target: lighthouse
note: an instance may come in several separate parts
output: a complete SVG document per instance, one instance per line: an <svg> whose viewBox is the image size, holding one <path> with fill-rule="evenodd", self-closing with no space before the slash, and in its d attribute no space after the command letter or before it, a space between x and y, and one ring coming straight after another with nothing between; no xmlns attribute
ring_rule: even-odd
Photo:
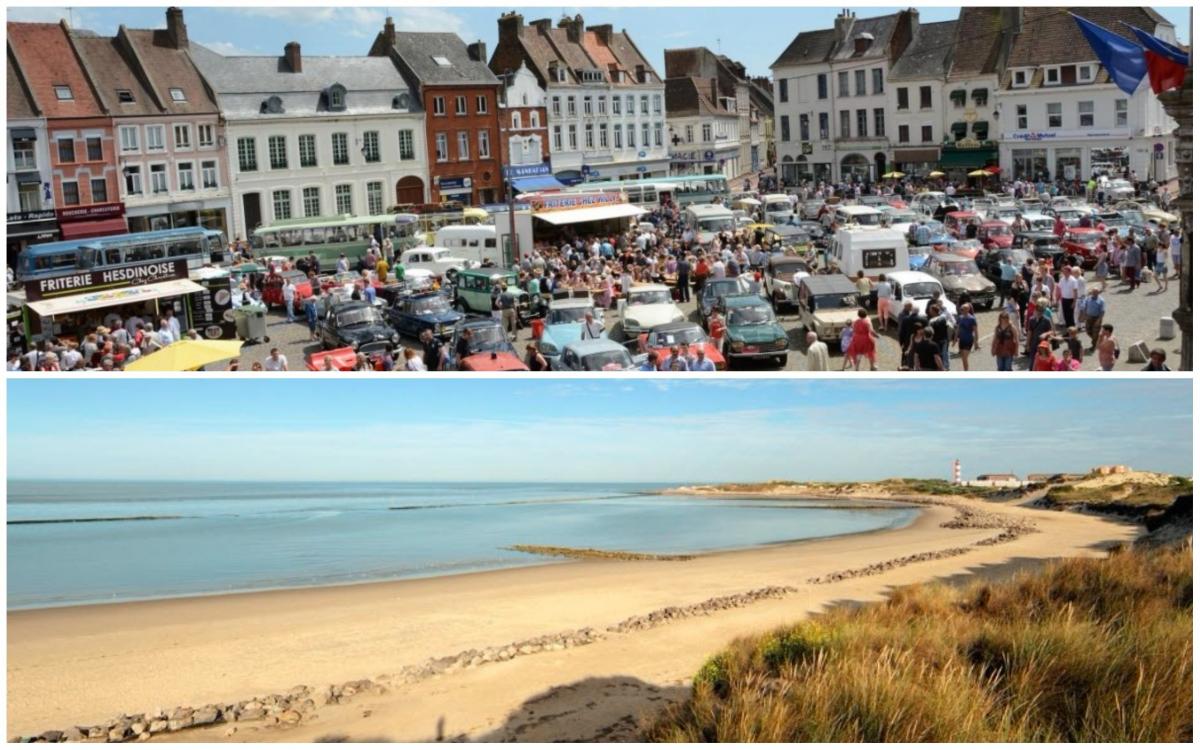
<svg viewBox="0 0 1200 750"><path fill-rule="evenodd" d="M962 483L961 478L961 465L959 460L955 459L952 466L952 483L955 485L959 485Z"/></svg>

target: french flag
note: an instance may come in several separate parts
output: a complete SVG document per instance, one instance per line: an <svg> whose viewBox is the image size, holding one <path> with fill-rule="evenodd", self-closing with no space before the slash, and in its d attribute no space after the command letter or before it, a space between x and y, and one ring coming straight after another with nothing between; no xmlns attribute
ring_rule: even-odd
<svg viewBox="0 0 1200 750"><path fill-rule="evenodd" d="M1081 17L1071 14L1076 21L1081 32L1116 85L1127 94L1132 95L1147 74L1147 63L1143 48L1119 35Z"/></svg>
<svg viewBox="0 0 1200 750"><path fill-rule="evenodd" d="M1144 48L1144 57L1152 89L1156 94L1183 86L1190 62L1189 55L1181 50L1138 28L1126 24L1135 35Z"/></svg>

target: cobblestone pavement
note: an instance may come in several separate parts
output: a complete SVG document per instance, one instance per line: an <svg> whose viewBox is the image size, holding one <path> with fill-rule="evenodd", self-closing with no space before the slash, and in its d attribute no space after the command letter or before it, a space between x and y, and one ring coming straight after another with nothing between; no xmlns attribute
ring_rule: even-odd
<svg viewBox="0 0 1200 750"><path fill-rule="evenodd" d="M1173 340L1158 340L1160 318L1169 316L1178 303L1178 280L1172 280L1167 292L1155 294L1153 284L1144 284L1135 292L1126 292L1111 280L1104 295L1109 308L1104 321L1112 324L1123 355L1116 370L1140 370L1144 365L1128 363L1125 359L1132 343L1143 339L1150 348L1161 347L1168 352L1168 365L1174 368L1178 361L1180 337L1177 329ZM253 362L265 359L271 348L277 346L288 359L290 370L303 369L306 354L322 350L318 342L309 342L307 329L301 320L289 325L280 310L276 309L269 313L268 329L269 343L250 345L243 348L240 368L249 370ZM971 371L995 371L995 361L990 355L990 338L997 321L998 310L978 312L979 328L983 335L980 351L970 354ZM793 313L783 313L779 321L789 333L791 348L786 371L804 371L803 340L799 332L798 317ZM894 326L877 343L879 371L899 370L900 351ZM1085 352L1082 371L1098 370L1099 366L1095 354ZM699 322L694 295L692 301L679 306L695 322ZM843 356L831 346L831 369L840 370L843 365ZM530 328L521 329L516 345L523 354L524 344L530 340ZM770 363L752 363L746 368L758 371L776 370ZM952 371L962 371L962 363L956 351L952 350ZM616 311L608 311L606 319L611 334L617 319ZM1019 358L1014 367L1021 370L1024 360ZM416 346L416 341L406 340L402 344ZM207 369L223 369L224 365L214 365Z"/></svg>

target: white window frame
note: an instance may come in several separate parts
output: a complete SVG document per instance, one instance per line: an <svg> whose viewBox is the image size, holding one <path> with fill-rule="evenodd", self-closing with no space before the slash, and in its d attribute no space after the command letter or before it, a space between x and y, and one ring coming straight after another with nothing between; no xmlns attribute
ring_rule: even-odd
<svg viewBox="0 0 1200 750"><path fill-rule="evenodd" d="M1125 98L1117 98L1114 102L1114 123L1115 127L1128 127L1128 108L1129 100ZM1120 107L1123 103L1124 108Z"/></svg>
<svg viewBox="0 0 1200 750"><path fill-rule="evenodd" d="M301 187L301 218L313 218L321 216L321 192L319 186L310 185ZM315 190L315 211L310 213L309 208L309 201L311 197L310 193Z"/></svg>
<svg viewBox="0 0 1200 750"><path fill-rule="evenodd" d="M440 132L435 134L435 158L437 162L445 162L449 161L448 144L448 138L446 132Z"/></svg>
<svg viewBox="0 0 1200 750"><path fill-rule="evenodd" d="M1022 68L1013 70L1012 83L1012 88L1027 88L1031 85L1032 79L1032 70L1027 68ZM1023 80L1018 80L1019 77Z"/></svg>
<svg viewBox="0 0 1200 750"><path fill-rule="evenodd" d="M1026 104L1016 104L1017 130L1024 130L1028 129L1028 108Z"/></svg>
<svg viewBox="0 0 1200 750"><path fill-rule="evenodd" d="M335 210L335 214L341 215L348 214L353 215L353 185L349 183L342 183L334 185ZM343 208L343 200L347 202Z"/></svg>
<svg viewBox="0 0 1200 750"><path fill-rule="evenodd" d="M271 191L271 208L273 220L274 221L294 218L292 195L292 190L288 188L276 188ZM286 198L287 216L279 216L279 196L282 195Z"/></svg>
<svg viewBox="0 0 1200 750"><path fill-rule="evenodd" d="M1046 102L1046 115L1047 129L1061 129L1063 126L1063 110L1061 102ZM1058 125L1052 124L1052 118L1054 115L1050 109L1055 106L1058 107L1057 116L1059 120Z"/></svg>
<svg viewBox="0 0 1200 750"><path fill-rule="evenodd" d="M591 116L593 113L592 100L592 96L583 96L583 114L586 116Z"/></svg>
<svg viewBox="0 0 1200 750"><path fill-rule="evenodd" d="M413 129L402 129L398 131L398 139L399 159L403 161L415 160L415 143Z"/></svg>
<svg viewBox="0 0 1200 750"><path fill-rule="evenodd" d="M270 170L277 171L286 170L290 168L287 145L287 136L283 134L268 135L268 165ZM282 143L282 166L275 166L274 152L275 150L273 146L277 142Z"/></svg>
<svg viewBox="0 0 1200 750"><path fill-rule="evenodd" d="M168 166L166 162L152 162L147 165L147 174L149 177L150 195L165 195L171 193L170 176ZM155 178L156 174L161 174L164 185L164 189L160 191L155 189ZM162 168L160 172L155 171L156 166Z"/></svg>
<svg viewBox="0 0 1200 750"><path fill-rule="evenodd" d="M488 114L488 104L486 95L476 95L476 114Z"/></svg>
<svg viewBox="0 0 1200 750"><path fill-rule="evenodd" d="M620 150L624 148L623 143L622 126L618 123L613 125L613 148Z"/></svg>
<svg viewBox="0 0 1200 750"><path fill-rule="evenodd" d="M485 129L477 131L477 137L478 159L491 159L490 140L489 131Z"/></svg>
<svg viewBox="0 0 1200 750"><path fill-rule="evenodd" d="M220 179L219 166L217 160L212 159L210 160L202 160L200 163L200 190L220 189ZM207 185L206 175L211 171L213 185Z"/></svg>
<svg viewBox="0 0 1200 750"><path fill-rule="evenodd" d="M330 133L330 139L334 166L346 166L351 164L352 158L350 154L349 143L349 134L345 132ZM339 153L345 156L343 161L338 161ZM341 147L339 150L339 135L341 142Z"/></svg>
<svg viewBox="0 0 1200 750"><path fill-rule="evenodd" d="M381 163L382 157L379 132L374 130L363 132L363 150L364 161L369 164Z"/></svg>
<svg viewBox="0 0 1200 750"><path fill-rule="evenodd" d="M513 111L511 114L511 128L514 130L521 130L521 115L520 111Z"/></svg>
<svg viewBox="0 0 1200 750"><path fill-rule="evenodd" d="M567 135L568 151L578 151L578 136L577 127L574 123L568 125Z"/></svg>
<svg viewBox="0 0 1200 750"><path fill-rule="evenodd" d="M1045 86L1057 86L1061 85L1061 71L1060 66L1045 66L1043 80ZM1051 74L1053 74L1053 80L1051 80Z"/></svg>
<svg viewBox="0 0 1200 750"><path fill-rule="evenodd" d="M599 125L599 149L608 149L608 124L602 121Z"/></svg>
<svg viewBox="0 0 1200 750"><path fill-rule="evenodd" d="M711 123L703 123L701 127L701 138L702 142L709 142L713 140L713 129Z"/></svg>
<svg viewBox="0 0 1200 750"><path fill-rule="evenodd" d="M145 151L148 153L161 152L167 151L165 126L160 124L158 125L149 125L145 126ZM153 139L150 133L156 133L160 144L162 144L157 147L153 145Z"/></svg>
<svg viewBox="0 0 1200 750"><path fill-rule="evenodd" d="M561 98L558 96L553 96L551 100L551 107L552 105L551 114L556 117L561 116Z"/></svg>
<svg viewBox="0 0 1200 750"><path fill-rule="evenodd" d="M1095 80L1095 67L1091 64L1082 64L1077 66L1077 81L1081 83L1093 83Z"/></svg>
<svg viewBox="0 0 1200 750"><path fill-rule="evenodd" d="M529 112L530 118L530 128L537 129L541 127L539 114L535 109Z"/></svg>
<svg viewBox="0 0 1200 750"><path fill-rule="evenodd" d="M200 148L214 147L216 145L215 128L214 124L197 124L197 147Z"/></svg>
<svg viewBox="0 0 1200 750"><path fill-rule="evenodd" d="M297 136L298 156L298 165L300 169L315 168L319 166L319 160L316 135L312 133L302 133ZM305 138L311 143L312 157L313 157L312 164L305 164Z"/></svg>
<svg viewBox="0 0 1200 750"><path fill-rule="evenodd" d="M383 188L383 183L379 181L371 181L366 183L367 211L369 215L377 215L382 214L384 209ZM377 191L378 205L376 206L373 199L373 188Z"/></svg>
<svg viewBox="0 0 1200 750"><path fill-rule="evenodd" d="M82 195L80 191L79 181L77 180L61 180L61 188L64 205L71 206L78 205L82 205ZM72 203L67 201L67 193L66 186L69 185L74 185L76 201Z"/></svg>
<svg viewBox="0 0 1200 750"><path fill-rule="evenodd" d="M118 132L121 154L141 153L141 146L138 127L134 125L123 125L118 127ZM126 148L127 136L132 135L133 145L131 148Z"/></svg>
<svg viewBox="0 0 1200 750"><path fill-rule="evenodd" d="M173 124L172 134L175 151L190 151L194 149L195 145L192 139L192 129L190 123ZM185 134L184 143L180 142L179 136L181 133Z"/></svg>
<svg viewBox="0 0 1200 750"><path fill-rule="evenodd" d="M455 116L467 116L467 99L466 95L456 95L455 100Z"/></svg>
<svg viewBox="0 0 1200 750"><path fill-rule="evenodd" d="M237 138L235 145L239 173L248 172L259 172L259 167L257 157L257 138L250 136L243 136ZM243 151L242 144L248 142L253 160L253 169L243 169Z"/></svg>
<svg viewBox="0 0 1200 750"><path fill-rule="evenodd" d="M440 96L433 97L433 107L435 116L446 116L445 101L444 97Z"/></svg>
<svg viewBox="0 0 1200 750"><path fill-rule="evenodd" d="M180 191L192 192L197 191L195 163L191 161L176 162L176 174L178 189ZM185 186L183 176L186 170L189 174L191 182L191 187Z"/></svg>
<svg viewBox="0 0 1200 750"><path fill-rule="evenodd" d="M1077 102L1077 113L1079 126L1081 129L1086 128L1095 128L1095 102L1091 100ZM1084 116L1090 117L1091 122L1087 124L1084 123ZM1088 108L1086 112L1084 108L1086 104Z"/></svg>
<svg viewBox="0 0 1200 750"><path fill-rule="evenodd" d="M653 113L656 115L662 115L662 94L655 94L653 97Z"/></svg>
<svg viewBox="0 0 1200 750"><path fill-rule="evenodd" d="M456 132L456 140L458 156L458 161L468 161L471 159L470 150L470 144L469 131L461 130Z"/></svg>
<svg viewBox="0 0 1200 750"><path fill-rule="evenodd" d="M129 196L142 196L146 194L145 190L146 188L142 166L144 165L140 164L127 164L123 167L121 177L121 190L124 195ZM134 177L137 188L137 191L131 191L129 188L130 177Z"/></svg>
<svg viewBox="0 0 1200 750"><path fill-rule="evenodd" d="M566 97L567 107L567 116L572 117L576 116L577 112L575 97L570 95Z"/></svg>
<svg viewBox="0 0 1200 750"><path fill-rule="evenodd" d="M608 107L607 106L608 99L607 95L601 95L597 97L597 113L600 115L606 115Z"/></svg>
<svg viewBox="0 0 1200 750"><path fill-rule="evenodd" d="M594 150L595 146L593 123L586 123L584 126L584 142L585 150Z"/></svg>

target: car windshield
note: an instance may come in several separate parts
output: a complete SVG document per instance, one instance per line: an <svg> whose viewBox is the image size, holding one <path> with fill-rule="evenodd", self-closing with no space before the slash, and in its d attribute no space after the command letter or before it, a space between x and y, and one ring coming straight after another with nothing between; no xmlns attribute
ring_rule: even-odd
<svg viewBox="0 0 1200 750"><path fill-rule="evenodd" d="M775 212L784 211L791 212L791 204L787 201L773 201L767 203L765 206L765 210L769 212Z"/></svg>
<svg viewBox="0 0 1200 750"><path fill-rule="evenodd" d="M450 305L448 299L440 295L413 301L411 310L414 315L425 315L441 313L450 310Z"/></svg>
<svg viewBox="0 0 1200 750"><path fill-rule="evenodd" d="M596 353L587 355L582 358L585 370L591 371L622 370L626 369L632 365L632 360L628 352L622 349Z"/></svg>
<svg viewBox="0 0 1200 750"><path fill-rule="evenodd" d="M669 291L665 290L651 290L647 291L634 291L630 293L628 304L633 305L656 304L670 304L672 301Z"/></svg>
<svg viewBox="0 0 1200 750"><path fill-rule="evenodd" d="M851 215L847 217L848 223L855 224L862 226L879 226L881 223L882 214L874 213L864 213Z"/></svg>
<svg viewBox="0 0 1200 750"><path fill-rule="evenodd" d="M717 232L734 229L733 222L731 217L720 217L716 218L702 219L698 221L698 226L702 231L713 232Z"/></svg>
<svg viewBox="0 0 1200 750"><path fill-rule="evenodd" d="M549 325L574 323L583 321L587 313L593 309L589 307L575 307L571 308L562 308L550 309L547 322Z"/></svg>
<svg viewBox="0 0 1200 750"><path fill-rule="evenodd" d="M771 268L771 274L789 280L798 271L807 271L806 263L799 259L788 261L780 261L772 263Z"/></svg>
<svg viewBox="0 0 1200 750"><path fill-rule="evenodd" d="M943 261L939 263L941 271L944 275L957 276L969 275L977 272L977 268L975 264L969 261Z"/></svg>
<svg viewBox="0 0 1200 750"><path fill-rule="evenodd" d="M917 221L918 219L917 215L913 212L905 211L891 213L891 221L894 223L911 223Z"/></svg>
<svg viewBox="0 0 1200 750"><path fill-rule="evenodd" d="M739 285L737 279L729 279L725 280L720 280L709 283L705 288L705 297L711 299L715 299L728 294L736 294L739 290Z"/></svg>
<svg viewBox="0 0 1200 750"><path fill-rule="evenodd" d="M858 306L857 298L855 294L833 294L824 294L813 296L813 308L816 310L846 308L852 308Z"/></svg>
<svg viewBox="0 0 1200 750"><path fill-rule="evenodd" d="M689 327L665 331L653 332L650 336L649 345L654 348L660 348L669 347L674 345L693 344L702 342L705 338L704 332L697 326L689 326Z"/></svg>
<svg viewBox="0 0 1200 750"><path fill-rule="evenodd" d="M1087 244L1097 242L1102 238L1102 234L1098 231L1092 232L1077 232L1073 233L1069 236L1069 240L1079 243Z"/></svg>
<svg viewBox="0 0 1200 750"><path fill-rule="evenodd" d="M1000 208L993 211L996 216L1003 218L1013 218L1021 213L1015 208Z"/></svg>
<svg viewBox="0 0 1200 750"><path fill-rule="evenodd" d="M1113 228L1130 225L1129 219L1119 214L1109 214L1100 216L1100 218L1108 228Z"/></svg>
<svg viewBox="0 0 1200 750"><path fill-rule="evenodd" d="M911 298L922 298L931 297L936 293L940 294L942 290L938 284L934 282L916 282L904 285L903 290L904 295Z"/></svg>
<svg viewBox="0 0 1200 750"><path fill-rule="evenodd" d="M1014 266L1021 266L1033 256L1027 251L1023 249L1013 249L1002 251L999 257L1006 259Z"/></svg>
<svg viewBox="0 0 1200 750"><path fill-rule="evenodd" d="M337 315L337 325L344 328L363 325L382 324L382 317L374 308L364 307L344 312Z"/></svg>
<svg viewBox="0 0 1200 750"><path fill-rule="evenodd" d="M989 238L991 237L1012 236L1012 233L1010 228L1006 226L997 226L993 227L986 227L981 230L981 236Z"/></svg>
<svg viewBox="0 0 1200 750"><path fill-rule="evenodd" d="M475 327L471 329L470 351L473 353L493 349L497 345L508 342L502 328L496 324L491 326L485 326Z"/></svg>
<svg viewBox="0 0 1200 750"><path fill-rule="evenodd" d="M770 308L765 306L752 305L732 308L729 314L729 321L730 325L754 325L768 323L772 320Z"/></svg>

